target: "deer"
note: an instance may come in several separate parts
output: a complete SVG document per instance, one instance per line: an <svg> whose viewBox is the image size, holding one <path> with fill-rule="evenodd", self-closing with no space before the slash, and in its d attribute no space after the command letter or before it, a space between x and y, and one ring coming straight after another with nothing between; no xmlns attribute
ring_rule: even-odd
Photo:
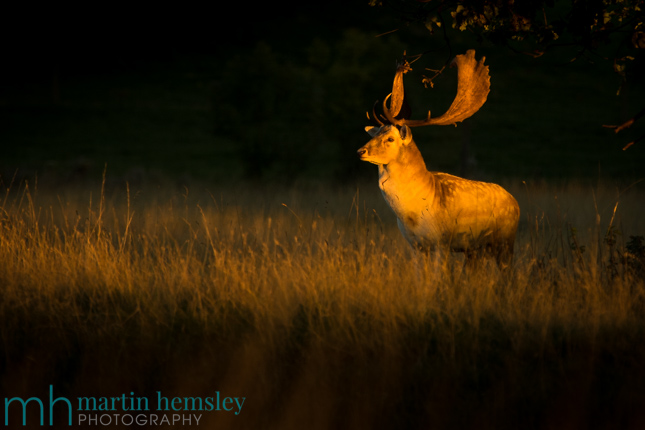
<svg viewBox="0 0 645 430"><path fill-rule="evenodd" d="M371 120L377 124L364 128L372 138L356 152L361 160L378 165L378 184L385 200L396 216L399 229L411 247L427 254L438 249L464 253L468 262L483 254L495 258L498 266L504 270L511 265L520 212L518 203L512 195L499 185L466 179L448 174L429 171L423 157L412 136L411 127L435 125L454 125L470 117L481 108L486 101L490 90L490 79L488 67L484 65L485 57L477 62L474 50L468 50L465 54L456 56L450 65L457 67L458 81L457 95L446 112L438 117L432 117L429 111L426 119L410 120L410 109L405 98L402 75L411 69L405 57L397 66L392 93L385 97L382 107L384 115L377 115L375 111L378 101L374 104Z"/></svg>

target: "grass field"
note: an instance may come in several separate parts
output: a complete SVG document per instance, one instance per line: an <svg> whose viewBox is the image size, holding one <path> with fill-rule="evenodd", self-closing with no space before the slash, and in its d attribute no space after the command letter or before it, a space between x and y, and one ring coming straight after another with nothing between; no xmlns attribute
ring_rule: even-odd
<svg viewBox="0 0 645 430"><path fill-rule="evenodd" d="M227 396L247 398L239 415L228 412L204 412L199 427L223 429L502 428L642 428L645 424L645 281L645 251L642 238L645 228L641 205L645 194L642 182L620 190L611 185L570 184L563 186L505 183L521 204L522 216L513 269L501 274L492 261L464 269L460 255L420 257L409 250L374 183L341 189L323 187L276 189L247 185L215 190L198 183L186 188L113 186L108 177L102 186L75 186L57 190L6 181L0 199L0 282L1 390L4 396L45 397L50 384L59 396L118 396L127 393L153 398L158 390L169 396L209 397L218 391ZM16 428L20 418L16 408L9 417ZM27 420L37 421L32 408Z"/></svg>

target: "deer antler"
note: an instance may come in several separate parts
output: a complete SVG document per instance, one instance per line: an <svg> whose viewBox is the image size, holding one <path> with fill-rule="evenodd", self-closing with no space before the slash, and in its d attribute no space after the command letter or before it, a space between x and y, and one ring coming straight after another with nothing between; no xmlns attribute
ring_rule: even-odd
<svg viewBox="0 0 645 430"><path fill-rule="evenodd" d="M475 58L475 50L468 50L465 54L456 56L450 65L458 67L458 87L456 96L446 113L436 118L431 118L430 110L426 119L422 120L412 120L395 118L403 100L403 91L402 74L410 70L408 65L406 70L403 64L398 67L393 86L393 92L386 97L383 103L383 110L389 122L396 125L406 125L412 127L430 125L445 125L456 124L471 116L481 108L487 99L490 88L490 77L488 71L488 66L484 66L485 56L478 62ZM391 109L387 108L387 100L392 98Z"/></svg>
<svg viewBox="0 0 645 430"><path fill-rule="evenodd" d="M411 111L406 99L403 84L403 74L412 70L409 63L406 58L406 54L404 50L403 58L401 62L397 62L397 68L394 79L392 93L393 97L390 112L393 117L404 118L409 118ZM368 120L377 126L383 126L388 120L381 115L381 119L376 112L377 100L373 106L371 118L369 112L366 112Z"/></svg>
<svg viewBox="0 0 645 430"><path fill-rule="evenodd" d="M384 122L381 120L376 112L376 105L378 104L378 100L374 103L372 111L372 116L371 118L369 112L366 112L367 118L368 120L374 124L374 126L383 126Z"/></svg>
<svg viewBox="0 0 645 430"><path fill-rule="evenodd" d="M398 63L393 83L391 108L390 112L393 117L399 115L404 104L405 96L403 81L403 74L404 74L412 70L406 58L405 50L402 61Z"/></svg>

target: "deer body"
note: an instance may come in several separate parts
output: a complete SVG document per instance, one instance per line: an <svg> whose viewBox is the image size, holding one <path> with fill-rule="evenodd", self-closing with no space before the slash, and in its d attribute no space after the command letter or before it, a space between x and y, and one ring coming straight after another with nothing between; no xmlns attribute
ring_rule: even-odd
<svg viewBox="0 0 645 430"><path fill-rule="evenodd" d="M406 240L414 247L428 252L438 247L469 253L482 249L494 254L501 266L507 264L511 257L519 216L519 207L514 198L499 185L469 180L443 173L429 172L407 126L399 128L389 125L366 129L374 137L358 151L360 159L379 165L379 186L386 201L396 215L399 228Z"/></svg>
<svg viewBox="0 0 645 430"><path fill-rule="evenodd" d="M413 140L410 127L434 125L455 125L477 112L485 102L490 90L490 78L484 57L479 62L475 58L475 51L469 50L465 54L456 56L450 65L458 67L458 83L457 94L448 110L436 119L428 112L426 119L416 120L409 119L410 110L407 104L403 87L403 74L412 70L406 60L398 64L391 94L386 97L383 103L385 117L377 115L373 109L373 119L379 126L366 128L372 139L358 151L359 158L379 166L379 186L386 201L397 216L399 229L410 244L416 248L429 251L439 247L464 252L468 255L480 250L492 253L501 267L507 266L512 258L515 236L519 220L519 207L515 199L499 185L469 180L443 173L428 172L421 154Z"/></svg>

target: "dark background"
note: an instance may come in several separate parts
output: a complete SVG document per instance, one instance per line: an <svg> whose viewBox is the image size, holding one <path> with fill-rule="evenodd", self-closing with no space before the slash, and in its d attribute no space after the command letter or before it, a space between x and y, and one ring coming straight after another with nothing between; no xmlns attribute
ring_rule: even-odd
<svg viewBox="0 0 645 430"><path fill-rule="evenodd" d="M569 61L576 53L563 48L537 59L475 40L468 32L451 31L452 54L440 34L431 35L423 26L404 25L384 9L367 6L367 1L302 3L296 6L261 1L196 7L136 8L108 4L69 8L5 10L2 28L2 75L0 83L0 173L5 186L13 178L39 177L39 183L56 185L99 179L106 164L109 177L134 183L202 180L224 184L238 181L319 182L342 185L375 176L375 167L358 161L355 151L367 141L365 111L390 91L395 61L405 49L410 54L426 52L405 80L416 118L429 109L438 115L448 106L456 90L455 71L450 69L437 79L435 89L424 89L420 82L426 68L439 68L449 57L472 47L487 58L493 80L488 102L474 117L456 127L427 127L413 131L430 170L440 170L478 179L632 181L642 176L645 151L639 143L625 152L620 149L638 133L631 129L618 136L601 125L622 123L642 107L643 85L636 79L617 94L621 78L613 72L610 61Z"/></svg>

